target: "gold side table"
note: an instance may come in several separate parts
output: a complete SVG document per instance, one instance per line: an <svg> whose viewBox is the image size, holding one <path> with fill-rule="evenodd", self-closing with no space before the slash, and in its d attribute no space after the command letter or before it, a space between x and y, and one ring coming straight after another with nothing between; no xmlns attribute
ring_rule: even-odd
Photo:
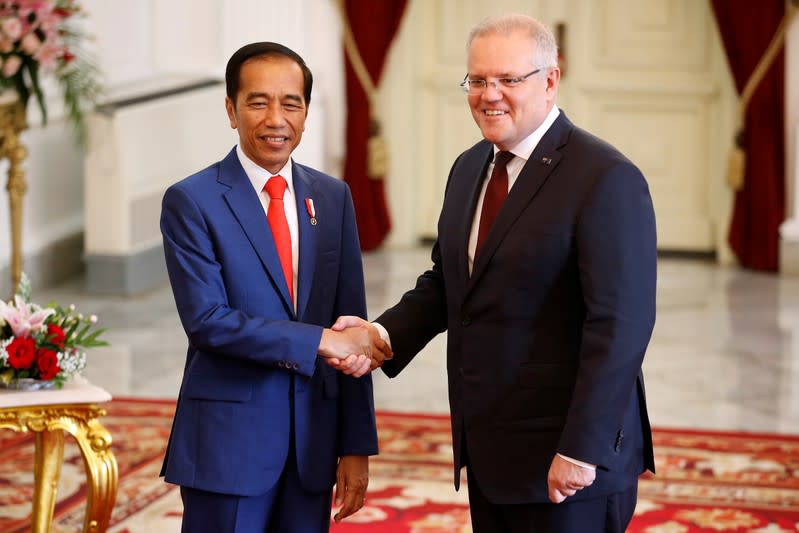
<svg viewBox="0 0 799 533"><path fill-rule="evenodd" d="M117 492L118 474L117 462L110 448L112 439L106 428L97 420L107 412L97 404L111 401L111 395L101 388L91 384L82 378L75 378L59 390L32 391L28 392L0 390L0 428L8 428L23 432L31 431L35 432L34 496L31 529L32 533L46 533L50 531L55 505L57 487L63 460L65 431L75 438L83 456L87 477L87 505L83 533L96 533L105 532L109 523Z"/></svg>

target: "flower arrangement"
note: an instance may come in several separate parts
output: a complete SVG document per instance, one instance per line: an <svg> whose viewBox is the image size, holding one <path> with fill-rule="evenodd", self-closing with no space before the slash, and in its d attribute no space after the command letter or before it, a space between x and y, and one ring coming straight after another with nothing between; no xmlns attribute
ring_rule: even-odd
<svg viewBox="0 0 799 533"><path fill-rule="evenodd" d="M54 304L43 307L30 302L30 283L24 273L13 301L8 303L0 301L0 385L7 387L22 379L30 379L48 382L59 388L70 378L84 369L86 364L86 353L82 349L109 345L98 338L106 330L94 328L98 318L93 315L86 317L77 313L74 306L63 308Z"/></svg>
<svg viewBox="0 0 799 533"><path fill-rule="evenodd" d="M0 0L0 89L14 89L25 109L31 94L35 95L41 112L43 124L47 124L47 108L40 81L40 72L53 72L62 89L67 117L75 128L81 141L85 134L82 110L83 103L94 103L100 91L97 69L80 48L80 41L86 37L75 25L75 19L84 13L77 0Z"/></svg>

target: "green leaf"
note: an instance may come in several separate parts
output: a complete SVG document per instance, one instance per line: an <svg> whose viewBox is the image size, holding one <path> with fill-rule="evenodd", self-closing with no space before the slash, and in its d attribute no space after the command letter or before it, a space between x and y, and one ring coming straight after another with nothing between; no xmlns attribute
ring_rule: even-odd
<svg viewBox="0 0 799 533"><path fill-rule="evenodd" d="M47 113L45 99L40 87L38 72L39 67L38 62L31 60L28 65L28 70L31 80L31 87L36 97L42 116L42 124L46 126L47 120Z"/></svg>

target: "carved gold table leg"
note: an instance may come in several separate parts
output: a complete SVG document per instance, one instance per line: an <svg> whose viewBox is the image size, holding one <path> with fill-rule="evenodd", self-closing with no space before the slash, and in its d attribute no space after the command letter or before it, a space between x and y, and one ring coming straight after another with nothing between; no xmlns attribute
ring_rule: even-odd
<svg viewBox="0 0 799 533"><path fill-rule="evenodd" d="M60 430L38 432L36 435L34 475L34 489L32 523L31 529L32 533L49 533L56 500L56 491L59 480L64 448L64 432Z"/></svg>
<svg viewBox="0 0 799 533"><path fill-rule="evenodd" d="M55 501L55 494L63 457L65 431L74 437L83 455L87 478L87 505L84 524L84 533L104 533L109 524L117 492L118 476L118 466L110 447L112 440L110 433L96 420L107 412L94 404L65 404L61 405L27 406L0 409L0 428L9 428L19 431L36 431L36 456L35 475L36 483L34 497L32 529L34 533L49 533Z"/></svg>
<svg viewBox="0 0 799 533"><path fill-rule="evenodd" d="M84 526L84 533L104 532L108 526L116 497L118 478L118 468L116 460L110 449L112 439L108 431L95 419L90 419L85 426L79 426L78 431L73 434L82 452L85 464L87 476L87 505Z"/></svg>

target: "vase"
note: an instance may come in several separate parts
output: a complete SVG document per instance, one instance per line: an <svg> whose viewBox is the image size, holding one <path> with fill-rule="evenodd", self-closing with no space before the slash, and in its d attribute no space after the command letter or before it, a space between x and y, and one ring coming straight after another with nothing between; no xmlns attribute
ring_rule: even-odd
<svg viewBox="0 0 799 533"><path fill-rule="evenodd" d="M55 385L55 381L51 380L41 380L30 378L15 378L6 383L0 380L0 388L15 390L26 391L44 390L53 388Z"/></svg>

